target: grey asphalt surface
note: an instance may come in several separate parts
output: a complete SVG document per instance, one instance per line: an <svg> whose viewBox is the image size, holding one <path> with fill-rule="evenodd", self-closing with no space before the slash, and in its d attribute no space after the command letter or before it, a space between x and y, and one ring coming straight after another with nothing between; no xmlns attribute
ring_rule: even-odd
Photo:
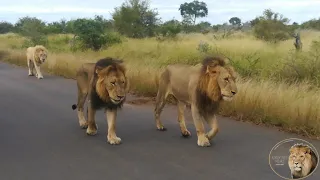
<svg viewBox="0 0 320 180"><path fill-rule="evenodd" d="M45 78L41 80L27 76L27 69L0 62L0 128L0 180L88 180L93 179L100 180L104 179L113 180L192 180L196 179L205 180L272 180L281 179L270 168L268 162L269 152L275 144L284 139L298 136L268 128L225 118L219 117L220 131L213 141L211 147L203 148L197 146L195 130L189 110L186 113L187 125L193 136L187 139L181 137L178 124L176 120L177 111L175 107L167 106L164 110L162 117L164 123L169 131L161 132L156 130L153 115L153 106L145 105L140 106L125 104L124 109L118 113L117 134L122 140L122 145L113 146L106 143L106 131L107 125L102 111L97 112L96 121L99 126L98 134L94 136L87 136L84 131L78 126L76 111L71 110L71 105L76 102L76 81L50 75L43 73ZM319 168L308 179L312 180L320 179L320 172ZM320 151L320 141L302 138L312 143Z"/></svg>

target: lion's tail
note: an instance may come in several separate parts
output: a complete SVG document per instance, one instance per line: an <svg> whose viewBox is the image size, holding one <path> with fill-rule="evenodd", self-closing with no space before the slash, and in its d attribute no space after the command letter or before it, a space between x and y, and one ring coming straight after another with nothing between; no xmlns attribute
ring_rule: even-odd
<svg viewBox="0 0 320 180"><path fill-rule="evenodd" d="M75 104L74 105L73 103L72 108L74 111L77 107L77 105Z"/></svg>

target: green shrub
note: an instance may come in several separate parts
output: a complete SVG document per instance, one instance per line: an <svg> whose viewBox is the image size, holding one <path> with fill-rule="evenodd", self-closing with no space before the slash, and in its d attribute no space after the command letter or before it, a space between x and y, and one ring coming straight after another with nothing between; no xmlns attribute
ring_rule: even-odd
<svg viewBox="0 0 320 180"><path fill-rule="evenodd" d="M158 32L161 36L166 37L173 38L177 36L177 34L181 32L181 25L179 21L175 20L171 20L166 22L160 26Z"/></svg>
<svg viewBox="0 0 320 180"><path fill-rule="evenodd" d="M110 31L105 33L105 38L107 42L106 46L109 47L113 45L114 44L122 43L122 39L120 34L116 32Z"/></svg>
<svg viewBox="0 0 320 180"><path fill-rule="evenodd" d="M277 43L277 42L286 40L290 38L290 34L292 30L287 24L289 21L288 19L283 17L281 14L273 12L269 9L268 9L263 12L263 16L261 16L255 20L254 27L254 35L259 39L261 39L268 42Z"/></svg>
<svg viewBox="0 0 320 180"><path fill-rule="evenodd" d="M104 34L104 26L98 21L91 19L80 18L82 19L76 19L73 25L73 30L78 39L76 40L81 41L81 50L91 49L95 51L97 51L101 49L107 42L107 40Z"/></svg>
<svg viewBox="0 0 320 180"><path fill-rule="evenodd" d="M285 59L284 66L279 72L281 76L282 77L288 82L292 83L298 81L305 81L303 80L309 81L318 86L320 85L320 41L313 41L311 45L310 50L306 52L297 52L293 50L289 53L289 56Z"/></svg>

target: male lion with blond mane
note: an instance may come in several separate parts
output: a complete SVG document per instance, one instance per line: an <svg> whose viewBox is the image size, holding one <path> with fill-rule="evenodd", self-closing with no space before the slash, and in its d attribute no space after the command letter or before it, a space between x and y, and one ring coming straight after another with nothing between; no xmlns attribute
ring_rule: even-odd
<svg viewBox="0 0 320 180"><path fill-rule="evenodd" d="M160 115L165 105L168 95L173 95L177 101L178 113L178 121L180 126L181 132L184 137L188 137L192 134L187 129L185 124L184 111L186 104L190 104L194 125L195 125L198 139L197 142L198 146L210 146L210 140L218 133L218 123L215 114L219 104L222 100L227 101L231 101L237 92L237 87L235 83L236 77L236 73L230 65L226 65L225 60L221 57L206 57L201 64L194 66L180 64L168 65L161 74L157 81L158 90L156 98L154 113L157 129L164 132L166 129L160 121ZM211 129L206 135L203 122L204 120L210 125Z"/></svg>
<svg viewBox="0 0 320 180"><path fill-rule="evenodd" d="M305 177L312 173L315 169L317 167L318 159L316 155L313 151L308 145L303 145L302 143L300 144L296 144L291 147L289 151L290 153L288 160L288 165L290 169L292 178L297 179Z"/></svg>
<svg viewBox="0 0 320 180"><path fill-rule="evenodd" d="M95 122L95 115L97 110L104 108L108 126L107 141L111 144L121 144L121 138L117 137L116 132L116 126L117 110L121 108L126 99L126 95L129 89L128 81L126 75L126 69L122 63L123 61L107 57L98 61L95 63L84 63L78 70L76 76L78 91L78 100L77 105L72 105L73 110L78 109L77 113L79 122L81 128L86 129L86 133L89 135L96 135L97 131L97 126ZM86 121L84 114L84 105L88 95L88 99L87 114L88 120Z"/></svg>
<svg viewBox="0 0 320 180"><path fill-rule="evenodd" d="M48 52L46 48L44 46L40 45L36 45L35 47L28 47L26 52L28 69L28 75L33 77L34 73L33 71L35 67L36 73L36 77L39 79L43 79L43 76L40 70L40 66L46 61Z"/></svg>

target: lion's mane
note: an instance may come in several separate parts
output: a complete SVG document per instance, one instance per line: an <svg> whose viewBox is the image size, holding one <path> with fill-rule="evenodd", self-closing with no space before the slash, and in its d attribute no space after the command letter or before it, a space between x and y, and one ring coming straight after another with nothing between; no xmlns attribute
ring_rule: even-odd
<svg viewBox="0 0 320 180"><path fill-rule="evenodd" d="M92 93L90 94L91 98L91 104L94 109L99 109L103 107L105 107L109 109L118 109L122 108L123 104L125 101L125 99L120 102L122 103L116 104L113 103L110 98L104 82L104 78L108 78L109 73L113 72L118 73L122 73L125 77L125 70L124 66L120 65L123 61L111 58L107 57L109 58L100 59L100 60L96 62L95 66L94 71L93 83L91 84L92 88ZM97 67L98 68L102 68L101 72L102 76L101 79L96 72ZM126 78L126 82L127 84L127 80Z"/></svg>
<svg viewBox="0 0 320 180"><path fill-rule="evenodd" d="M35 59L33 60L38 64L42 64L42 63L39 57L38 53L41 51L44 51L47 55L48 51L43 45L36 45L35 47L34 45L32 52L28 52L28 53L32 53L31 58L34 54Z"/></svg>
<svg viewBox="0 0 320 180"><path fill-rule="evenodd" d="M199 80L197 84L196 93L196 104L198 108L200 113L203 114L208 112L212 112L216 111L219 106L219 103L222 99L222 97L220 89L217 80L218 76L212 77L207 73L206 74L207 68L207 66L220 66L224 67L226 63L225 63L224 59L218 56L213 56L215 57L209 57L205 58L202 62L202 67L200 73Z"/></svg>

